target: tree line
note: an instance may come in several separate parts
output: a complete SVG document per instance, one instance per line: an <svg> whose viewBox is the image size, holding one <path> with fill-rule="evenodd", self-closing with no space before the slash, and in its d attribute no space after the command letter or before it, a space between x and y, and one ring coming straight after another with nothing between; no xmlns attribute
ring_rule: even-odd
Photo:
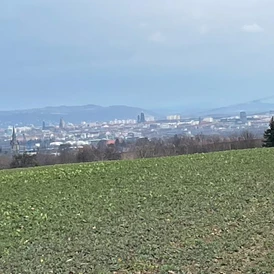
<svg viewBox="0 0 274 274"><path fill-rule="evenodd" d="M264 146L270 146L271 141L274 146L274 121L272 118L272 129L265 131L264 142L249 131L245 131L240 134L224 138L219 136L206 136L201 134L194 137L189 137L177 135L169 138L141 138L132 143L128 143L124 140L116 139L115 143L108 145L102 142L96 147L89 145L84 146L76 150L71 148L68 144L61 145L57 155L52 155L48 153L40 151L34 155L25 154L15 155L11 158L7 156L0 156L0 169L13 168L21 168L61 164L106 161L129 159L148 158L171 156L200 153L204 153L229 150L236 150L241 149L256 148Z"/></svg>

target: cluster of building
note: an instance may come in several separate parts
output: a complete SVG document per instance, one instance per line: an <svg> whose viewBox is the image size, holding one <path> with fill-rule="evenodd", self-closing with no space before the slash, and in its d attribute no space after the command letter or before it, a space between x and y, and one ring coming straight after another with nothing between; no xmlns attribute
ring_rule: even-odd
<svg viewBox="0 0 274 274"><path fill-rule="evenodd" d="M262 136L264 131L268 126L271 114L248 116L245 112L241 112L239 116L212 118L214 117L187 118L183 118L179 115L171 115L166 117L166 119L157 120L152 117L146 117L144 113L139 114L136 120L116 120L102 123L96 122L91 123L87 122L83 122L77 125L70 123L66 123L61 117L59 125L52 125L48 126L45 122L39 127L32 126L16 127L11 126L7 128L0 129L0 153L4 154L25 153L36 153L41 150L45 153L57 154L61 145L68 145L73 149L81 148L86 145L94 146L114 144L117 139L127 143L134 143L140 138L146 137L151 139L154 138L167 138L176 135L187 136L191 137L200 134L208 135L231 136L234 134L240 134L242 131L247 130L258 136Z"/></svg>

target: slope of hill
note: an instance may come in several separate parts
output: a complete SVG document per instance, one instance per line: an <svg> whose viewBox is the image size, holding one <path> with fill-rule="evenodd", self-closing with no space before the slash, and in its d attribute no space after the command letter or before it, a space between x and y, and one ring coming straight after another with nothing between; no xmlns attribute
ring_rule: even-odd
<svg viewBox="0 0 274 274"><path fill-rule="evenodd" d="M25 124L23 125L30 124L41 125L42 121L53 122L58 123L62 116L66 121L73 123L79 123L83 121L108 121L116 119L136 119L138 114L142 111L150 115L155 114L140 108L125 106L114 106L104 107L96 105L86 105L84 106L71 106L49 107L34 109L25 110L9 111L0 111L0 120L2 124Z"/></svg>
<svg viewBox="0 0 274 274"><path fill-rule="evenodd" d="M233 105L214 109L201 112L201 114L204 114L216 116L235 115L239 115L240 111L245 111L251 114L266 113L274 110L274 103L269 100L254 100L254 101L238 104Z"/></svg>
<svg viewBox="0 0 274 274"><path fill-rule="evenodd" d="M60 166L12 171L0 171L0 273L198 273L272 273L274 268L273 246L274 242L273 231L274 214L273 207L274 196L273 171L274 154L272 149L257 149L168 158Z"/></svg>

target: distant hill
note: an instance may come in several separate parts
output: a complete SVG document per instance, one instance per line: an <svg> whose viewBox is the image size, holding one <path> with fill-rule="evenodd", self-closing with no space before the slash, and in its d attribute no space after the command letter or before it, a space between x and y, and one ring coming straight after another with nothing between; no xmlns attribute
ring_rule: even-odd
<svg viewBox="0 0 274 274"><path fill-rule="evenodd" d="M251 115L254 114L262 113L266 113L274 110L274 103L272 102L265 102L261 100L255 100L250 102L232 105L226 107L222 107L214 109L201 112L200 114L204 114L214 116L236 115L239 115L240 111L244 111Z"/></svg>
<svg viewBox="0 0 274 274"><path fill-rule="evenodd" d="M58 123L61 117L67 122L75 123L79 123L83 121L91 122L100 121L108 121L116 119L136 119L138 114L142 112L148 115L155 115L155 113L140 108L118 105L106 107L95 105L87 105L83 106L68 106L48 107L42 108L21 110L9 111L0 111L0 124L5 125L22 124L26 125L27 124L41 125L43 121L48 122L54 123Z"/></svg>
<svg viewBox="0 0 274 274"><path fill-rule="evenodd" d="M153 110L158 113L163 117L167 115L174 114L180 114L184 117L212 116L215 117L223 117L233 115L239 115L240 112L243 111L247 112L248 115L262 114L274 111L274 96L264 98L247 102L225 106L217 108L212 108L204 106L194 106L196 105L170 107L155 109Z"/></svg>

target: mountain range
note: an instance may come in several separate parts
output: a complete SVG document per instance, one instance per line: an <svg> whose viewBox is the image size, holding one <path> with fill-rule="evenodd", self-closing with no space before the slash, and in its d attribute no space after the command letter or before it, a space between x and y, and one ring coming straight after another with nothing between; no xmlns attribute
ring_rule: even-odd
<svg viewBox="0 0 274 274"><path fill-rule="evenodd" d="M64 106L50 107L31 109L22 110L6 111L0 111L0 125L28 125L32 124L37 126L42 125L43 121L54 124L59 123L61 117L67 122L74 123L80 123L84 121L88 122L92 122L99 121L97 122L109 121L117 119L137 119L137 117L142 111L147 115L156 115L152 111L148 111L141 108L118 105L106 107L101 106L97 105L87 105L83 106Z"/></svg>
<svg viewBox="0 0 274 274"><path fill-rule="evenodd" d="M216 108L198 113L204 115L202 114L213 116L220 116L235 115L239 115L240 111L245 111L248 115L261 114L263 114L274 111L274 102L262 100L255 100L249 102L232 105L224 107Z"/></svg>
<svg viewBox="0 0 274 274"><path fill-rule="evenodd" d="M153 116L157 118L163 118L167 115L174 114L180 114L184 117L192 117L205 116L222 117L232 115L239 115L240 111L245 111L248 115L261 114L274 111L274 102L270 102L269 100L265 101L265 99L270 99L274 97L271 97L244 103L206 110L197 108L180 108L178 107L174 108L162 109L156 112L156 110L148 110L140 108L121 105L117 105L105 107L91 104L82 106L66 106L48 107L32 109L8 111L0 111L0 125L4 126L11 125L28 125L32 124L36 126L41 126L44 121L51 124L58 124L61 117L67 122L78 124L84 121L91 122L99 121L97 122L109 121L117 119L119 120L128 119L136 119L138 115L143 111L146 115Z"/></svg>

